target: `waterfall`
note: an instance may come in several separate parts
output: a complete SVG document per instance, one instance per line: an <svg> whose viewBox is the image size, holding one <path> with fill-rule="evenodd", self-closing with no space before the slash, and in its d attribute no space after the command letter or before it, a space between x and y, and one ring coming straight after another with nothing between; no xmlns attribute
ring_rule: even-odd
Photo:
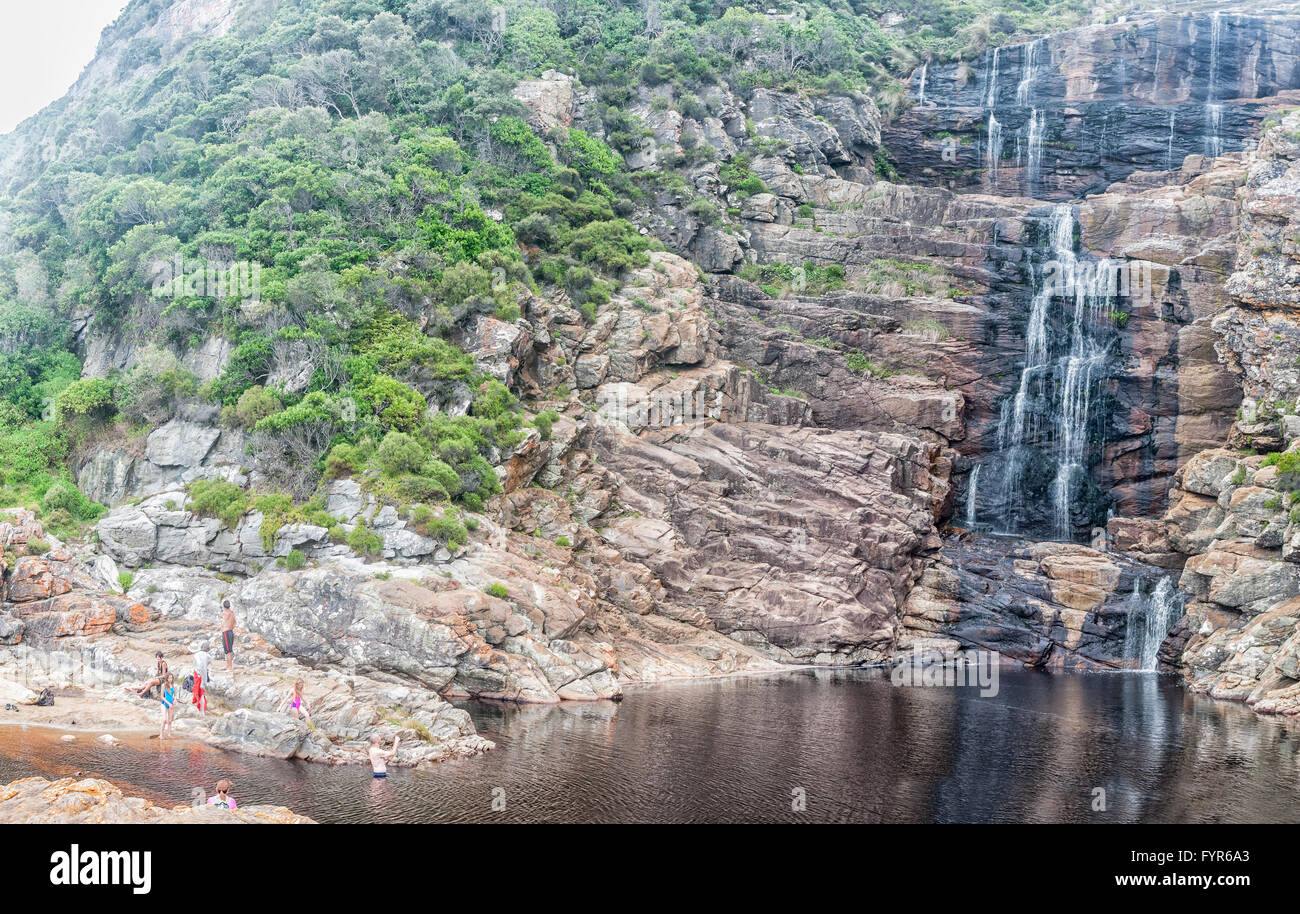
<svg viewBox="0 0 1300 914"><path fill-rule="evenodd" d="M998 166L1002 152L1002 139L1001 124L997 119L994 112L997 94L997 83L999 63L999 49L995 47L988 66L986 78L987 87L985 105L988 111L987 129L986 168L990 185L996 188Z"/></svg>
<svg viewBox="0 0 1300 914"><path fill-rule="evenodd" d="M1171 109L1169 120L1169 131L1167 144L1166 165L1166 170L1172 170L1172 161L1174 137L1176 120L1176 109Z"/></svg>
<svg viewBox="0 0 1300 914"><path fill-rule="evenodd" d="M1223 142L1221 136L1222 105L1216 102L1218 87L1218 61L1222 19L1219 10L1212 14L1210 59L1208 80L1206 92L1204 117L1205 137L1205 153L1213 158L1223 154Z"/></svg>
<svg viewBox="0 0 1300 914"><path fill-rule="evenodd" d="M1040 398L1050 363L1049 358L1047 315L1054 289L1054 283L1046 271L1040 271L1034 278L1035 289L1026 331L1025 361L1015 396L1004 405L998 428L998 447L1004 456L1001 478L1001 503L1018 504L1020 500L1020 486L1028 458L1031 441L1037 437L1037 426L1030 424L1035 417L1030 408ZM1070 204L1058 204L1053 208L1049 228L1049 266L1073 261L1074 233L1074 212ZM1004 519L1003 526L1015 533L1016 522L1014 517Z"/></svg>
<svg viewBox="0 0 1300 914"><path fill-rule="evenodd" d="M1001 156L1003 143L1002 138L1001 125L991 110L988 114L986 164L990 185L996 187L998 176L998 167Z"/></svg>
<svg viewBox="0 0 1300 914"><path fill-rule="evenodd" d="M1135 583L1125 636L1124 653L1125 658L1137 661L1137 669L1151 671L1157 670L1157 658L1160 647L1172 626L1183 613L1183 599L1175 587L1172 576L1166 576L1159 581L1149 596L1144 597L1141 591L1141 582Z"/></svg>
<svg viewBox="0 0 1300 914"><path fill-rule="evenodd" d="M1037 51L1040 40L1035 40L1024 47L1021 78L1017 86L1016 96L1018 105L1025 106L1030 103L1032 92L1032 84L1035 78Z"/></svg>
<svg viewBox="0 0 1300 914"><path fill-rule="evenodd" d="M999 48L995 47L991 58L990 67L986 81L987 87L985 106L991 112L996 103L998 70L999 64Z"/></svg>
<svg viewBox="0 0 1300 914"><path fill-rule="evenodd" d="M1038 267L1030 266L1033 293L1025 334L1025 357L1015 392L1002 403L997 429L998 450L974 469L966 509L967 525L974 527L975 509L970 502L979 467L984 462L994 463L995 500L985 504L985 523L1003 532L1021 533L1026 514L1051 517L1044 533L1060 539L1071 539L1074 502L1079 482L1086 475L1097 393L1106 373L1115 335L1109 309L1118 290L1116 285L1118 261L1093 262L1075 254L1075 211L1069 203L1054 206L1046 225L1047 237Z"/></svg>
<svg viewBox="0 0 1300 914"><path fill-rule="evenodd" d="M967 529L974 529L977 516L978 488L979 476L983 465L977 463L971 471L967 495L967 501L965 518Z"/></svg>
<svg viewBox="0 0 1300 914"><path fill-rule="evenodd" d="M918 99L918 107L925 107L925 93L928 63L928 61L923 63L920 73Z"/></svg>
<svg viewBox="0 0 1300 914"><path fill-rule="evenodd" d="M1030 194L1036 192L1041 167L1045 122L1045 113L1040 109L1034 108L1027 123L1027 155L1026 178L1027 188Z"/></svg>

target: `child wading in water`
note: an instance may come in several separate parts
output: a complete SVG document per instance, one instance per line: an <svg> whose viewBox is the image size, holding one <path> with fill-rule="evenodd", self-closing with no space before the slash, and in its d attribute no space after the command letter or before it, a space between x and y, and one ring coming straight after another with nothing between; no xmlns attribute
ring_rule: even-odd
<svg viewBox="0 0 1300 914"><path fill-rule="evenodd" d="M300 678L294 684L292 689L278 707L282 712L286 704L290 707L292 714L296 719L301 715L310 726L311 719L303 692L304 683Z"/></svg>
<svg viewBox="0 0 1300 914"><path fill-rule="evenodd" d="M223 778L217 782L216 786L217 794L207 799L207 805L210 805L230 810L237 809L237 803L234 797L228 794L232 787L230 780Z"/></svg>
<svg viewBox="0 0 1300 914"><path fill-rule="evenodd" d="M175 697L174 677L169 672L165 677L162 685L160 738L169 738L171 734L172 723L175 712Z"/></svg>
<svg viewBox="0 0 1300 914"><path fill-rule="evenodd" d="M377 733L371 736L369 754L372 766L372 777L377 778L387 778L386 761L394 756L398 748L400 737L395 737L392 750L385 751L380 748L381 738Z"/></svg>

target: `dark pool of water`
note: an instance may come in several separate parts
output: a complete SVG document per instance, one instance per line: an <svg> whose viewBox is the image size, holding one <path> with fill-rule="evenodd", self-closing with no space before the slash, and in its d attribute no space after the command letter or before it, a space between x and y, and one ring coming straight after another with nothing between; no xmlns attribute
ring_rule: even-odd
<svg viewBox="0 0 1300 914"><path fill-rule="evenodd" d="M633 688L625 701L538 708L467 703L480 731L499 744L493 753L374 781L365 769L253 758L180 742L165 748L143 738L109 750L84 737L69 745L48 731L0 729L0 783L31 774L103 776L157 802L186 803L195 787L229 776L242 803L278 803L323 822L792 822L1243 822L1300 820L1300 732L1235 705L1192 696L1174 678L1145 674L1002 674L998 696L982 699L974 688L898 688L879 671L804 671L785 675ZM1098 788L1105 791L1106 811L1093 810ZM791 809L800 796L807 800L804 812Z"/></svg>

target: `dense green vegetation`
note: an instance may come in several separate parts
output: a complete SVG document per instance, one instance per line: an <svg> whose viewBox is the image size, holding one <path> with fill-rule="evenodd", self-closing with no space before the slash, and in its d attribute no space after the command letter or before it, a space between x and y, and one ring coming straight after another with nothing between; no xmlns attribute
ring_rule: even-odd
<svg viewBox="0 0 1300 914"><path fill-rule="evenodd" d="M68 457L90 441L144 434L191 400L221 404L223 422L250 432L256 457L300 500L324 477L360 473L374 490L407 503L455 500L475 510L498 486L490 461L517 440L525 418L508 390L483 376L451 339L477 314L516 318L530 289L563 288L588 320L653 244L628 221L647 191L675 178L669 172L629 174L622 159L647 133L625 110L641 86L671 87L670 102L688 113L707 110L702 93L709 84L798 86L811 91L872 90L883 100L920 59L975 53L988 43L1075 23L1088 6L1078 0L957 0L724 3L596 0L490 5L458 0L322 0L245 4L230 34L193 41L178 52L146 33L165 0L135 0L105 33L102 49L117 61L116 83L76 107L53 106L34 125L53 128L58 158L18 157L3 179L12 195L0 206L0 502L39 506L57 530L71 530L100 512L71 486ZM552 68L570 72L596 93L588 127L536 132L511 92L518 80ZM131 370L83 381L73 349L73 317L93 314L91 333L112 329L135 345ZM258 298L161 275L158 264L254 263ZM216 333L232 341L233 355L221 376L202 386L178 358ZM271 369L283 353L306 365L307 386L277 387ZM245 496L212 490L203 509L228 521ZM724 166L742 193L764 190L742 156ZM459 400L470 404L465 415L429 411ZM532 422L546 436L555 417L543 414ZM373 547L360 527L355 548ZM843 277L813 277L828 288Z"/></svg>

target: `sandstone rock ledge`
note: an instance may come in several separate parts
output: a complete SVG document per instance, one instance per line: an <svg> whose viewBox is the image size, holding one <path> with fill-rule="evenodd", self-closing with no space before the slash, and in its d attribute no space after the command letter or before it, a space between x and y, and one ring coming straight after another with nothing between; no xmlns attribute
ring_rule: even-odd
<svg viewBox="0 0 1300 914"><path fill-rule="evenodd" d="M156 806L141 798L124 796L121 789L104 780L63 778L51 782L41 777L29 777L0 787L0 824L316 824L314 820L278 806L260 805L228 811L210 807L177 806L170 809Z"/></svg>

